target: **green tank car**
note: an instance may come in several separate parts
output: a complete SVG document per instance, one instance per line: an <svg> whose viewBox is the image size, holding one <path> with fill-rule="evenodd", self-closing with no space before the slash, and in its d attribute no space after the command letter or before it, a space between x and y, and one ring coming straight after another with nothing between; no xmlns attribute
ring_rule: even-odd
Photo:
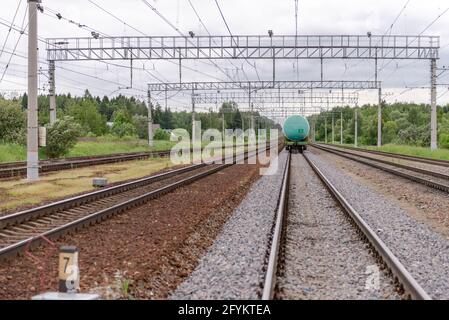
<svg viewBox="0 0 449 320"><path fill-rule="evenodd" d="M307 149L308 138L310 130L310 126L308 121L306 118L299 115L294 115L287 118L284 123L283 128L283 133L286 140L285 143L287 150L294 151L302 151Z"/></svg>

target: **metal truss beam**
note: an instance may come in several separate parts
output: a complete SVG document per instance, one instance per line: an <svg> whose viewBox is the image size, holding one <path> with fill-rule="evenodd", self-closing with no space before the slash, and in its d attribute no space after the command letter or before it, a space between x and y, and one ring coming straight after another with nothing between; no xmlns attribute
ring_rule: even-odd
<svg viewBox="0 0 449 320"><path fill-rule="evenodd" d="M285 108L281 110L279 109L270 109L254 108L253 112L257 112L261 115L270 118L283 118L292 115L315 116L320 113L320 107L296 107L294 108ZM251 112L251 110L247 108L242 108L238 107L241 112Z"/></svg>
<svg viewBox="0 0 449 320"><path fill-rule="evenodd" d="M195 36L194 38L177 36L136 37L80 38L53 38L47 39L47 60L61 61L80 60L101 60L148 59L158 60L167 59L311 59L437 59L440 41L438 36L431 36L411 35L407 36L393 35L306 35L298 36L290 35L266 36L256 35L254 36Z"/></svg>
<svg viewBox="0 0 449 320"><path fill-rule="evenodd" d="M213 90L217 91L222 90L237 90L241 89L248 90L277 89L345 89L360 90L377 89L381 87L381 81L258 81L240 82L194 82L172 83L152 83L148 84L148 90L152 92L177 91L208 90Z"/></svg>
<svg viewBox="0 0 449 320"><path fill-rule="evenodd" d="M193 97L195 104L204 104L231 101L238 103L281 103L279 104L288 103L293 103L304 104L308 103L317 104L335 103L348 104L358 104L358 93L345 93L347 94L335 93L313 92L309 94L294 92L263 92L250 95L244 92L236 92L214 93L207 93L195 94Z"/></svg>
<svg viewBox="0 0 449 320"><path fill-rule="evenodd" d="M258 108L254 107L254 112L256 112L273 115L284 115L285 113L298 114L305 112L308 114L320 114L318 113L323 111L320 107L312 107L297 106L293 107L286 107L282 110L274 108L264 108L262 107ZM239 107L239 111L244 112L251 111L249 107L243 108Z"/></svg>

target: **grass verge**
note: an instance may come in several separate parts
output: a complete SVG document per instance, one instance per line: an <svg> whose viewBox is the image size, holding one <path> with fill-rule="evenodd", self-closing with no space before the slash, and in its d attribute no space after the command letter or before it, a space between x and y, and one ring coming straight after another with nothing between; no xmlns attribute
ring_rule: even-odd
<svg viewBox="0 0 449 320"><path fill-rule="evenodd" d="M127 153L151 151L159 151L170 150L177 142L158 140L154 140L154 147L149 147L147 140L137 139L132 139L128 138L124 139L120 139L111 137L96 137L94 138L85 138L78 142L66 157L77 157L114 154L121 153ZM26 146L7 143L9 144L0 144L0 162L26 161ZM43 160L47 159L44 148L40 148L39 153L39 159ZM203 147L209 144L209 141L203 141L202 145Z"/></svg>
<svg viewBox="0 0 449 320"><path fill-rule="evenodd" d="M176 142L154 140L154 146L150 148L146 140L134 139L117 139L105 137L99 137L86 141L79 141L69 153L66 157L75 157L101 155L150 151L154 151L169 150ZM26 146L8 143L0 143L0 162L26 161ZM44 148L40 148L39 153L39 159L43 160L47 159Z"/></svg>
<svg viewBox="0 0 449 320"><path fill-rule="evenodd" d="M362 147L371 150L375 150L394 153L406 155L422 157L434 159L445 160L449 160L449 149L440 149L433 151L429 148L412 146L396 145L388 144L390 145L385 145L380 147L372 146L364 146Z"/></svg>
<svg viewBox="0 0 449 320"><path fill-rule="evenodd" d="M53 200L96 189L92 185L92 178L100 176L107 178L109 183L113 183L126 180L139 178L159 171L172 166L169 158L152 158L152 159L133 161L131 166L129 162L101 165L56 172L41 176L40 180L35 182L29 182L24 179L18 180L0 181L0 211L4 211L31 205L35 205L47 201Z"/></svg>
<svg viewBox="0 0 449 320"><path fill-rule="evenodd" d="M388 144L380 147L374 146L359 145L358 147L362 149L372 150L379 151L387 152L404 155L428 158L432 159L445 160L449 160L449 149L440 149L433 151L430 150L430 147L421 147L402 145ZM346 146L353 147L353 144L343 144Z"/></svg>

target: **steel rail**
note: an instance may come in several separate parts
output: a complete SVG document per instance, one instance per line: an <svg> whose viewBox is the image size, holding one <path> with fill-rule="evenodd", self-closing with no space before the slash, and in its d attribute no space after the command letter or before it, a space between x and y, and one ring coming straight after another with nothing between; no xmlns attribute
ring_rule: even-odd
<svg viewBox="0 0 449 320"><path fill-rule="evenodd" d="M40 165L49 165L72 164L82 163L95 160L113 159L117 159L139 157L147 157L158 156L162 154L166 155L169 150L161 150L163 151L140 152L124 153L104 155L92 156L75 157L40 160ZM26 165L26 162L19 161L21 162L14 162L4 163L0 164L0 169L6 168L15 167L19 168Z"/></svg>
<svg viewBox="0 0 449 320"><path fill-rule="evenodd" d="M225 163L204 172L199 173L193 176L185 178L165 186L138 196L123 202L90 214L46 231L19 241L13 244L0 249L0 259L7 257L13 254L18 253L26 246L39 244L43 239L42 235L48 238L55 238L64 234L71 230L80 228L100 221L136 206L144 204L150 200L167 193L179 187L184 186L235 164L236 163L226 163L227 158L225 158ZM47 215L57 210L64 205L66 200L63 200L55 203L7 216L1 218L3 228L11 223L16 224L18 220L25 221L29 220L33 217L39 217L39 215ZM208 166L202 162L201 164L191 166L166 173L173 176L183 171L185 172ZM68 202L75 201L79 204L85 203L83 197L87 198L94 196L95 192L90 194L69 199ZM144 182L149 177L124 184L128 187ZM262 151L258 150L251 153L247 152L244 158L245 159L255 156ZM106 192L103 196L107 196L107 193L112 190L102 190L98 192ZM160 174L152 177L158 177L160 181L164 174ZM123 187L123 185L110 188L110 189ZM270 146L264 149L269 150Z"/></svg>
<svg viewBox="0 0 449 320"><path fill-rule="evenodd" d="M407 270L401 262L363 219L360 215L329 180L325 176L313 162L303 153L304 157L313 170L328 189L333 197L337 200L344 210L351 218L360 230L365 236L378 253L394 275L399 281L407 292L409 292L413 299L422 300L430 300L432 299Z"/></svg>
<svg viewBox="0 0 449 320"><path fill-rule="evenodd" d="M285 216L288 204L288 194L291 156L289 152L288 154L285 168L284 170L282 183L277 208L276 217L271 244L270 253L268 259L267 271L266 272L262 295L262 300L269 300L273 299L275 287L279 251L282 238L282 233L284 228Z"/></svg>
<svg viewBox="0 0 449 320"><path fill-rule="evenodd" d="M41 172L47 172L71 169L96 165L113 163L159 157L166 157L170 155L170 151L156 151L143 153L142 152L129 154L122 154L94 157L88 157L76 159L72 159L41 162L39 170ZM17 162L16 164L12 163L0 164L0 178L10 178L22 176L26 174L26 163L22 162Z"/></svg>
<svg viewBox="0 0 449 320"><path fill-rule="evenodd" d="M395 158L414 161L422 163L430 164L445 167L449 167L449 161L440 159L434 159L418 156L412 156L403 154L399 154L391 152L382 151L365 149L363 148L340 145L334 145L330 145L340 148L369 153ZM317 143L313 143L316 145L325 146L329 146L329 144Z"/></svg>
<svg viewBox="0 0 449 320"><path fill-rule="evenodd" d="M169 150L162 150L160 151L153 151L129 152L120 153L106 154L95 155L85 156L81 156L61 158L55 158L51 159L39 160L40 164L53 164L69 162L74 161L99 159L113 157L129 156L136 155L144 155L150 153L154 153L165 152ZM21 167L26 166L27 162L25 161L15 161L11 162L4 162L0 163L0 169L8 168L13 167Z"/></svg>
<svg viewBox="0 0 449 320"><path fill-rule="evenodd" d="M310 144L312 145L323 150L333 150L337 152L340 152L358 157L377 162L389 165L408 170L439 178L449 180L449 175L424 169L415 167L392 162L387 160L379 159L370 157L366 155L361 154L357 154L346 151L341 150L337 150L334 148L326 146L326 147L320 145L318 146L314 144ZM353 150L356 151L358 150Z"/></svg>
<svg viewBox="0 0 449 320"><path fill-rule="evenodd" d="M159 157L166 157L170 156L170 150L163 150L161 151L140 152L130 153L124 153L105 155L67 158L63 158L52 160L46 160L40 161L40 166L39 170L41 173L48 172L71 169L90 166L113 163ZM0 178L12 178L26 175L26 162L16 162L0 163ZM231 147L241 147L247 145L237 145ZM226 146L222 146L222 150L228 147Z"/></svg>
<svg viewBox="0 0 449 320"><path fill-rule="evenodd" d="M360 159L355 158L344 153L340 151L332 150L315 145L314 147L321 150L338 155L339 156L345 158L367 165L375 168L412 181L422 184L435 189L449 193L449 185L445 185L431 180L425 179L393 169L387 168L383 166L379 165Z"/></svg>
<svg viewBox="0 0 449 320"><path fill-rule="evenodd" d="M79 228L88 226L93 223L98 222L119 213L145 203L152 199L162 195L182 186L189 184L197 180L221 170L231 165L232 164L224 164L212 169L195 175L155 190L113 206L99 211L62 225L32 237L27 238L9 246L0 249L0 259L7 257L20 251L30 244L35 245L42 242L42 236L49 238L54 238L62 235L73 229L77 230Z"/></svg>
<svg viewBox="0 0 449 320"><path fill-rule="evenodd" d="M172 170L136 180L124 183L118 185L84 194L55 202L49 204L26 210L14 213L0 217L0 231L6 227L11 226L50 214L62 210L66 210L104 198L120 193L140 187L150 184L154 182L169 178L176 175L194 170L207 165L203 163Z"/></svg>
<svg viewBox="0 0 449 320"><path fill-rule="evenodd" d="M140 187L150 184L154 182L169 178L175 175L198 169L207 165L206 163L201 163L157 174L127 182L114 186L95 191L58 201L45 205L3 216L0 216L0 231L6 227L10 226L62 210L65 210L88 203L120 193Z"/></svg>

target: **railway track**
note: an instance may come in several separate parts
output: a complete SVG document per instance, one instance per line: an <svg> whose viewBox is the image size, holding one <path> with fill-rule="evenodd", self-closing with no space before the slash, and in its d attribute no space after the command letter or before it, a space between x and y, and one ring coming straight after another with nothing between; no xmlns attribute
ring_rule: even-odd
<svg viewBox="0 0 449 320"><path fill-rule="evenodd" d="M312 146L320 150L331 153L344 158L366 165L412 181L416 182L441 191L449 193L449 175L442 173L397 163L380 159L373 158L366 155L356 154L343 150L337 150L334 148L326 147L314 144Z"/></svg>
<svg viewBox="0 0 449 320"><path fill-rule="evenodd" d="M79 229L140 205L169 192L217 172L232 165L225 162L225 164L209 164L201 163L155 175L101 190L24 211L0 217L0 259L19 253L27 246L39 244L47 238L55 238L71 231ZM245 154L245 159L255 155L258 151Z"/></svg>
<svg viewBox="0 0 449 320"><path fill-rule="evenodd" d="M170 155L170 151L156 151L152 152L143 152L123 154L117 154L104 156L86 157L71 158L54 160L48 160L40 161L39 172L43 173L48 172L64 170L83 167L121 162L125 161L138 160L156 157L166 157ZM10 163L6 163L0 164L0 178L11 178L25 176L27 171L26 162L14 162Z"/></svg>
<svg viewBox="0 0 449 320"><path fill-rule="evenodd" d="M429 164L437 166L445 167L449 167L449 161L447 160L432 159L423 157L405 155L389 152L372 150L341 145L336 145L332 144L331 146L334 147L356 151L366 153L393 158L413 161L415 162ZM330 144L314 143L314 145L326 146L330 146Z"/></svg>
<svg viewBox="0 0 449 320"><path fill-rule="evenodd" d="M39 162L39 172L43 173L57 171L65 170L83 167L105 164L136 160L141 160L151 158L158 158L170 156L170 150L166 150L162 151L143 152L129 153L123 153L108 155L81 157L64 158L52 160L43 160ZM8 163L0 163L0 179L12 178L25 176L27 172L26 162L10 162ZM238 145L236 147L240 147L243 145ZM223 145L223 149L227 148Z"/></svg>
<svg viewBox="0 0 449 320"><path fill-rule="evenodd" d="M357 228L357 230L370 245L377 255L386 265L407 294L414 299L420 299L429 300L431 298L417 282L392 252L330 181L308 157L306 152L303 157L316 176L321 182L335 201L338 206L351 221L351 225ZM286 252L283 247L286 246L287 230L291 225L286 225L290 215L288 205L289 201L290 175L295 174L289 171L293 161L290 156L284 173L283 182L279 198L279 202L273 234L263 289L262 298L266 300L276 298L279 282L279 271L282 267L282 262L286 263L288 257L282 257L281 252ZM305 225L307 222L301 222L294 224L291 228L301 231L298 226ZM299 238L294 236L296 244L298 250L304 250L306 244L299 246L297 243ZM326 204L325 216L329 216L329 206ZM348 241L343 247L351 245L353 241ZM307 268L313 268L314 266L307 264ZM323 267L330 269L329 264ZM324 223L317 218L319 224ZM338 227L331 224L330 228ZM320 245L325 246L321 241L320 240ZM341 242L340 238L335 242ZM318 260L322 264L325 262ZM336 276L332 274L330 278ZM365 254L367 254L366 249L365 245ZM314 201L313 205L317 205Z"/></svg>

